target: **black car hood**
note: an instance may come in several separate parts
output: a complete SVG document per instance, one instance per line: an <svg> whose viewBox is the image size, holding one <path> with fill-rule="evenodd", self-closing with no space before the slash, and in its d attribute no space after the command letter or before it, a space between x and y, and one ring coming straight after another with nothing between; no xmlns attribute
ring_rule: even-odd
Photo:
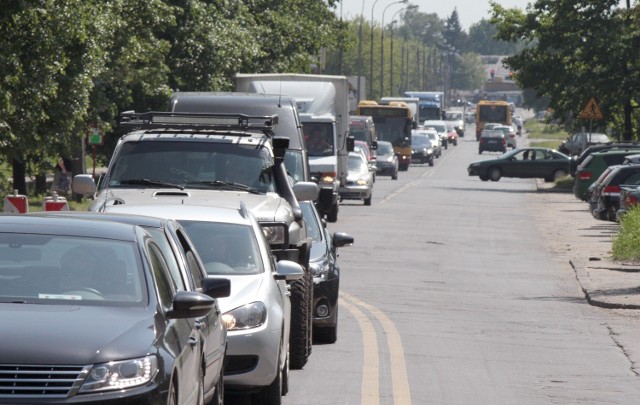
<svg viewBox="0 0 640 405"><path fill-rule="evenodd" d="M0 303L0 360L5 364L84 365L145 356L150 350L156 340L156 336L164 332L154 324L154 313L144 308L25 304Z"/></svg>

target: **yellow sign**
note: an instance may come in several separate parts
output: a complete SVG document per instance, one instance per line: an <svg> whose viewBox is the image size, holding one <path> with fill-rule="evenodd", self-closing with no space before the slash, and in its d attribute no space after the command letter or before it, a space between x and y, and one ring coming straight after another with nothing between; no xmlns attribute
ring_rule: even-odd
<svg viewBox="0 0 640 405"><path fill-rule="evenodd" d="M579 118L590 119L601 120L603 119L603 115L601 110L594 97L592 97L584 108L580 114Z"/></svg>

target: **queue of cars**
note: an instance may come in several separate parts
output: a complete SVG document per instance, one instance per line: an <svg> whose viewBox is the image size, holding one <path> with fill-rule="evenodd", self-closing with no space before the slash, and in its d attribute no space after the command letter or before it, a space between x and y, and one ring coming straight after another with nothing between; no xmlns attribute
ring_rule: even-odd
<svg viewBox="0 0 640 405"><path fill-rule="evenodd" d="M289 149L289 138L275 136L279 113L287 114L279 105L269 114L267 105L277 99L261 98L259 115L251 114L247 97L240 102L247 110L217 112L201 105L198 111L164 112L122 113L121 125L126 133L119 139L106 173L97 185L90 175L77 175L73 182L74 192L94 198L88 213L30 214L4 217L0 223L0 248L10 255L0 260L0 297L7 322L24 323L10 316L19 305L25 324L15 330L2 329L0 336L10 342L0 350L14 366L11 385L26 387L0 392L0 402L22 403L75 402L222 404L225 391L247 393L255 404L279 404L288 390L289 369L302 369L310 357L313 342L334 343L337 338L339 271L337 249L354 243L351 235L327 232L320 188L305 175L304 153ZM372 188L375 160L362 147L348 154ZM17 335L36 328L47 333L32 333L53 345L38 345ZM63 320L66 328L46 328L42 326ZM82 285L65 286L69 274ZM286 136L302 142L301 134L287 131ZM371 201L371 190L361 195L367 206ZM63 348L65 344L78 349L73 353ZM191 95L181 94L182 106ZM61 379L59 384L49 384L51 378Z"/></svg>

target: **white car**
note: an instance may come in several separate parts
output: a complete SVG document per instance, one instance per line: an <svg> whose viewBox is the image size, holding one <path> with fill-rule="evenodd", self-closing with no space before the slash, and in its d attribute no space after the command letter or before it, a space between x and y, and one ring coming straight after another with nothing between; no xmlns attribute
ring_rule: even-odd
<svg viewBox="0 0 640 405"><path fill-rule="evenodd" d="M432 128L436 130L441 139L441 143L445 150L448 148L448 131L446 127L446 124L444 120L427 120L423 123L424 128Z"/></svg>
<svg viewBox="0 0 640 405"><path fill-rule="evenodd" d="M372 198L373 178L373 174L365 158L358 152L349 152L348 159L348 170L347 183L340 187L340 200L362 200L366 206L371 205Z"/></svg>
<svg viewBox="0 0 640 405"><path fill-rule="evenodd" d="M279 403L279 397L287 392L291 311L287 282L302 278L304 270L295 262L284 260L276 262L262 229L255 217L242 204L239 209L175 204L135 205L123 204L107 207L108 212L140 214L177 220L184 228L199 254L208 275L225 277L231 281L231 296L217 300L227 329L227 351L224 370L224 384L227 391L259 390L254 394L258 403Z"/></svg>

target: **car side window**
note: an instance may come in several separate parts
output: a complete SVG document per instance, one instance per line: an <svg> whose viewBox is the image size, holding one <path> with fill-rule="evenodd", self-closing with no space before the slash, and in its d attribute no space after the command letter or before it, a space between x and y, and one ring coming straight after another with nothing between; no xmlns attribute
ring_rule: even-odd
<svg viewBox="0 0 640 405"><path fill-rule="evenodd" d="M173 283L169 274L169 270L159 247L154 243L149 243L147 247L149 254L150 262L157 292L161 304L164 309L167 310L171 309L174 292Z"/></svg>
<svg viewBox="0 0 640 405"><path fill-rule="evenodd" d="M202 288L202 279L204 276L203 272L196 258L196 254L193 247L189 244L186 238L182 232L178 229L177 234L178 238L183 248L188 267L189 276L195 288L198 289Z"/></svg>
<svg viewBox="0 0 640 405"><path fill-rule="evenodd" d="M172 247L169 242L167 237L165 234L163 229L148 227L147 230L154 238L160 250L164 253L163 256L169 258L167 261L167 265L171 275L172 281L177 290L186 290L186 286L185 282L182 278L178 260L180 260L175 254Z"/></svg>

